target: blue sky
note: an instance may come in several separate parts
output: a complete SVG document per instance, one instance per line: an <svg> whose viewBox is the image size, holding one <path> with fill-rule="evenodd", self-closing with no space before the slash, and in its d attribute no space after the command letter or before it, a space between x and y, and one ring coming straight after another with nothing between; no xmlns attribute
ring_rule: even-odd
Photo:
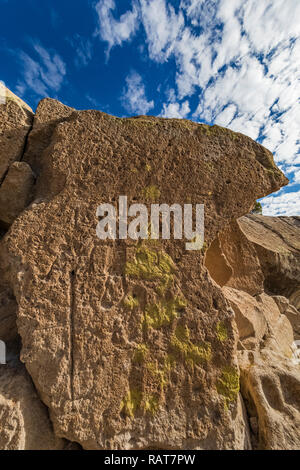
<svg viewBox="0 0 300 470"><path fill-rule="evenodd" d="M189 118L195 121L221 125L246 134L257 140L274 152L276 162L290 179L290 186L263 200L265 215L300 215L300 26L300 0L98 0L42 0L0 0L0 80L35 109L40 99L49 96L78 109L97 109L119 116L146 114L167 117Z"/></svg>

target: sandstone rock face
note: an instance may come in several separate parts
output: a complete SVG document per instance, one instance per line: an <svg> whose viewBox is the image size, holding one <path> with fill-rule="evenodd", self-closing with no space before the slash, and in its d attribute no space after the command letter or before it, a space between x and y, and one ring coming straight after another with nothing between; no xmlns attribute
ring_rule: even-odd
<svg viewBox="0 0 300 470"><path fill-rule="evenodd" d="M294 335L292 326L287 316L281 313L274 299L264 293L255 298L244 292L232 288L224 287L223 292L230 303L235 313L235 317L239 333L239 338L244 347L248 350L255 350L263 347L278 352L291 359L293 352Z"/></svg>
<svg viewBox="0 0 300 470"><path fill-rule="evenodd" d="M30 200L31 192L34 182L34 175L29 165L24 162L14 162L9 168L8 172L0 188L0 220L3 225L7 226L11 225L16 218L27 206Z"/></svg>
<svg viewBox="0 0 300 470"><path fill-rule="evenodd" d="M14 340L16 338L17 334L16 318L17 304L14 296L11 289L7 286L1 283L0 298L0 340L7 342Z"/></svg>
<svg viewBox="0 0 300 470"><path fill-rule="evenodd" d="M288 298L295 307L299 309L300 305L300 271L299 267L300 259L300 239L299 235L300 225L300 217L279 217L277 218L251 215L246 217L241 218L238 223L242 231L255 248L264 277L264 281L265 289L277 295L282 295Z"/></svg>
<svg viewBox="0 0 300 470"><path fill-rule="evenodd" d="M241 390L246 403L249 420L252 425L252 443L254 448L258 449L279 450L299 450L300 436L300 381L299 366L295 367L291 362L280 355L265 349L258 353L251 353L244 351L240 353Z"/></svg>
<svg viewBox="0 0 300 470"><path fill-rule="evenodd" d="M55 437L46 407L41 402L35 391L30 379L23 367L13 368L7 365L0 367L0 450L62 450L66 444L62 439Z"/></svg>
<svg viewBox="0 0 300 470"><path fill-rule="evenodd" d="M248 240L246 236L241 229L240 224L240 220L233 222L224 229L213 242L206 254L205 264L214 280L221 286L226 286L235 288L243 291L251 295L256 295L262 293L264 289L264 277L257 254L252 242ZM218 251L215 250L218 246Z"/></svg>
<svg viewBox="0 0 300 470"><path fill-rule="evenodd" d="M33 111L19 98L7 89L5 91L5 103L1 104L3 100L0 101L0 182L2 182L11 163L20 160L23 154L27 136L33 121Z"/></svg>
<svg viewBox="0 0 300 470"><path fill-rule="evenodd" d="M94 111L79 112L51 99L41 100L32 124L33 113L21 100L6 91L10 98L0 106L2 184L0 188L0 222L3 229L11 228L0 242L0 338L8 344L9 366L0 366L0 449L76 449L75 445L64 440L76 441L87 449L296 449L300 446L300 368L294 341L300 338L299 218L239 217L248 212L256 199L278 189L287 181L275 166L270 152L246 137L215 126L211 128L186 121L168 120L146 117L119 119ZM128 195L128 203L204 203L207 251L187 252L184 241L99 240L96 236L96 208L101 203L112 203L116 208L119 195ZM18 333L22 338L22 358L40 396L49 409L51 422L26 372L18 363Z"/></svg>
<svg viewBox="0 0 300 470"><path fill-rule="evenodd" d="M103 241L96 238L96 208L101 203L117 204L119 195L128 195L128 204L157 202L206 204L206 242L209 246L229 222L248 212L256 199L277 190L287 181L275 166L271 154L249 138L215 126L211 128L186 121L142 117L122 120L96 111L77 112L52 100L44 100L39 105L23 161L29 164L37 176L33 204L15 220L0 247L2 276L13 291L18 305L18 330L22 338L22 358L44 403L48 406L56 435L81 443L85 449L166 449L226 449L250 447L249 430L239 393L239 377L236 349L236 328L232 310L221 289L211 278L203 265L204 252L186 252L184 241ZM259 274L253 285L262 285Z"/></svg>
<svg viewBox="0 0 300 470"><path fill-rule="evenodd" d="M250 435L253 448L262 449L298 449L300 444L300 408L299 404L300 370L299 351L294 340L299 340L299 323L300 313L298 309L299 281L300 268L299 259L299 249L300 231L299 218L276 218L250 215L232 223L220 233L207 252L205 263L215 281L223 288L223 292L234 311L239 337L239 364L241 376L241 392L246 406L250 424ZM247 262L249 270L245 269ZM261 291L265 288L268 293Z"/></svg>

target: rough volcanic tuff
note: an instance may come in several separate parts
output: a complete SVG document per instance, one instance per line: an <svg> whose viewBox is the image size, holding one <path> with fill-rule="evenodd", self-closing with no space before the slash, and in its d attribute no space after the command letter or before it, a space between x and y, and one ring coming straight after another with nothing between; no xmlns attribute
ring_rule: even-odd
<svg viewBox="0 0 300 470"><path fill-rule="evenodd" d="M58 438L54 435L51 423L48 416L47 408L42 404L24 367L19 365L14 367L7 365L2 365L0 368L0 450L61 450L65 448L66 444L63 440Z"/></svg>
<svg viewBox="0 0 300 470"><path fill-rule="evenodd" d="M246 405L250 425L252 448L267 449L298 449L300 444L300 355L294 340L300 340L299 282L300 268L300 222L298 217L282 217L278 218L250 215L230 224L219 235L207 250L205 263L215 281L223 288L223 292L234 311L239 335L238 352L242 396Z"/></svg>
<svg viewBox="0 0 300 470"><path fill-rule="evenodd" d="M32 124L34 115L31 109L20 99L7 89L5 89L5 97L1 97L0 106L0 180L3 181L10 164L15 161L20 160L23 154L27 136ZM3 100L5 103L1 104Z"/></svg>
<svg viewBox="0 0 300 470"><path fill-rule="evenodd" d="M203 264L204 252L187 252L182 241L143 242L125 241L101 241L96 238L96 208L101 203L117 203L119 195L128 195L128 202L205 203L207 247L230 222L249 212L255 200L280 188L288 181L275 166L271 153L247 137L216 126L210 127L186 121L145 117L120 119L95 111L76 111L48 98L39 104L23 161L30 165L37 179L31 195L33 202L15 221L1 243L0 251L2 278L7 289L12 288L18 305L18 330L22 338L22 358L44 403L48 406L56 435L81 443L86 449L148 448L215 449L250 448L251 444L245 411L239 392L236 327L233 311L220 287L212 279Z"/></svg>

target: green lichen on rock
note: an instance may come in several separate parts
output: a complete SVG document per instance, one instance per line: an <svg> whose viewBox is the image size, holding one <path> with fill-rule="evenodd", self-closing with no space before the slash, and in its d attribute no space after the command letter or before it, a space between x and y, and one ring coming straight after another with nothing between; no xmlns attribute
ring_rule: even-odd
<svg viewBox="0 0 300 470"><path fill-rule="evenodd" d="M134 354L133 361L139 364L140 364L144 362L149 352L149 350L146 344L143 343L139 345L138 346Z"/></svg>
<svg viewBox="0 0 300 470"><path fill-rule="evenodd" d="M217 327L217 336L220 342L225 342L228 338L228 332L226 327L224 323L225 322L218 322Z"/></svg>
<svg viewBox="0 0 300 470"><path fill-rule="evenodd" d="M135 308L139 306L139 302L137 298L132 297L131 295L127 295L124 299L123 301L123 305L129 310L133 310Z"/></svg>
<svg viewBox="0 0 300 470"><path fill-rule="evenodd" d="M128 416L132 418L133 418L137 409L140 408L142 401L143 396L141 391L140 391L136 389L132 389L127 392L121 403L121 411L122 411Z"/></svg>
<svg viewBox="0 0 300 470"><path fill-rule="evenodd" d="M161 284L161 288L164 289L173 281L173 274L175 267L171 257L162 251L158 252L151 250L144 246L142 246L136 249L135 260L126 262L125 267L125 274L131 277L144 280L149 280L153 281L158 280Z"/></svg>
<svg viewBox="0 0 300 470"><path fill-rule="evenodd" d="M180 357L183 357L186 362L191 366L203 364L211 359L211 345L207 342L203 342L196 345L190 339L190 331L188 327L184 326L178 325L174 334L171 339L171 346L175 354Z"/></svg>
<svg viewBox="0 0 300 470"><path fill-rule="evenodd" d="M146 306L144 322L144 327L151 327L155 329L170 325L174 319L178 318L178 313L184 309L187 305L186 299L179 297L175 297L174 299L168 300L164 300L157 302L159 303L151 304Z"/></svg>
<svg viewBox="0 0 300 470"><path fill-rule="evenodd" d="M171 358L167 357L164 361L163 365L151 362L147 364L147 368L149 372L153 375L153 377L157 379L161 388L163 388L168 384L169 380L169 376L172 366L174 363Z"/></svg>
<svg viewBox="0 0 300 470"><path fill-rule="evenodd" d="M216 386L218 393L224 397L226 409L230 403L236 401L240 389L239 372L233 367L229 366L223 369L222 374L218 381Z"/></svg>
<svg viewBox="0 0 300 470"><path fill-rule="evenodd" d="M153 415L156 413L159 407L159 399L158 397L153 395L148 395L150 396L146 396L144 400L144 410L149 412Z"/></svg>
<svg viewBox="0 0 300 470"><path fill-rule="evenodd" d="M138 409L144 410L145 412L149 412L153 414L158 410L159 406L159 398L154 395L149 394L145 394L140 391L136 389L130 389L127 393L123 399L121 403L121 411L127 416L133 419Z"/></svg>
<svg viewBox="0 0 300 470"><path fill-rule="evenodd" d="M147 202L155 202L158 200L159 200L161 194L159 188L156 187L158 186L152 185L145 188L142 193L143 196Z"/></svg>

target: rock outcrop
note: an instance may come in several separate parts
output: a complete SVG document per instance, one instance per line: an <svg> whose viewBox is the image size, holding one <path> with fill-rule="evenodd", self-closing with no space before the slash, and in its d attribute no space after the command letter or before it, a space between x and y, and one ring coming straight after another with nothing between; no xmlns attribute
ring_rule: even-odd
<svg viewBox="0 0 300 470"><path fill-rule="evenodd" d="M245 217L257 199L279 189L288 182L274 164L272 154L251 139L216 126L211 127L182 120L145 117L121 119L96 111L77 111L54 100L42 100L23 138L23 151L17 152L6 163L0 194L0 220L6 233L0 243L0 338L15 345L19 334L22 340L21 358L43 403L47 406L57 441L46 439L39 445L49 449L60 446L63 438L89 449L218 449L295 448L299 440L297 432L291 437L298 420L297 394L288 395L288 383L297 384L297 365L293 364L293 335L298 332L297 275L297 240L273 254L268 252L274 242L260 244L252 224L271 227L263 218ZM205 247L199 251L186 251L183 240L99 240L96 235L96 209L102 202L117 205L120 195L127 195L128 204L143 203L150 209L150 203L205 204ZM261 403L266 389L263 361L267 364L271 396L275 387L282 398L281 409L270 413L271 399ZM40 444L25 444L18 430L5 437L2 446L27 448ZM278 256L285 278L285 288L270 290ZM18 423L24 420L24 408L20 408L18 418L8 418ZM0 370L0 383L6 385L4 365ZM296 233L298 228L296 219L287 233ZM287 290L288 280L292 280L293 290ZM34 435L38 423L27 433ZM275 359L276 355L280 358L280 368Z"/></svg>
<svg viewBox="0 0 300 470"><path fill-rule="evenodd" d="M54 434L46 406L42 404L24 367L20 366L16 367L12 367L9 365L2 365L0 368L0 450L62 450L67 446L64 440L57 438Z"/></svg>
<svg viewBox="0 0 300 470"><path fill-rule="evenodd" d="M249 215L228 225L224 231L220 233L207 252L205 263L215 281L220 285L234 312L239 335L238 349L241 389L249 418L252 444L255 449L298 449L300 444L300 409L299 404L300 378L299 329L300 321L299 301L300 249L300 223L298 217L282 217L278 218Z"/></svg>
<svg viewBox="0 0 300 470"><path fill-rule="evenodd" d="M0 103L5 102L0 105L0 181L3 181L11 163L21 160L24 152L27 137L32 125L34 115L31 109L19 98L7 89L5 89L5 97L2 97Z"/></svg>

